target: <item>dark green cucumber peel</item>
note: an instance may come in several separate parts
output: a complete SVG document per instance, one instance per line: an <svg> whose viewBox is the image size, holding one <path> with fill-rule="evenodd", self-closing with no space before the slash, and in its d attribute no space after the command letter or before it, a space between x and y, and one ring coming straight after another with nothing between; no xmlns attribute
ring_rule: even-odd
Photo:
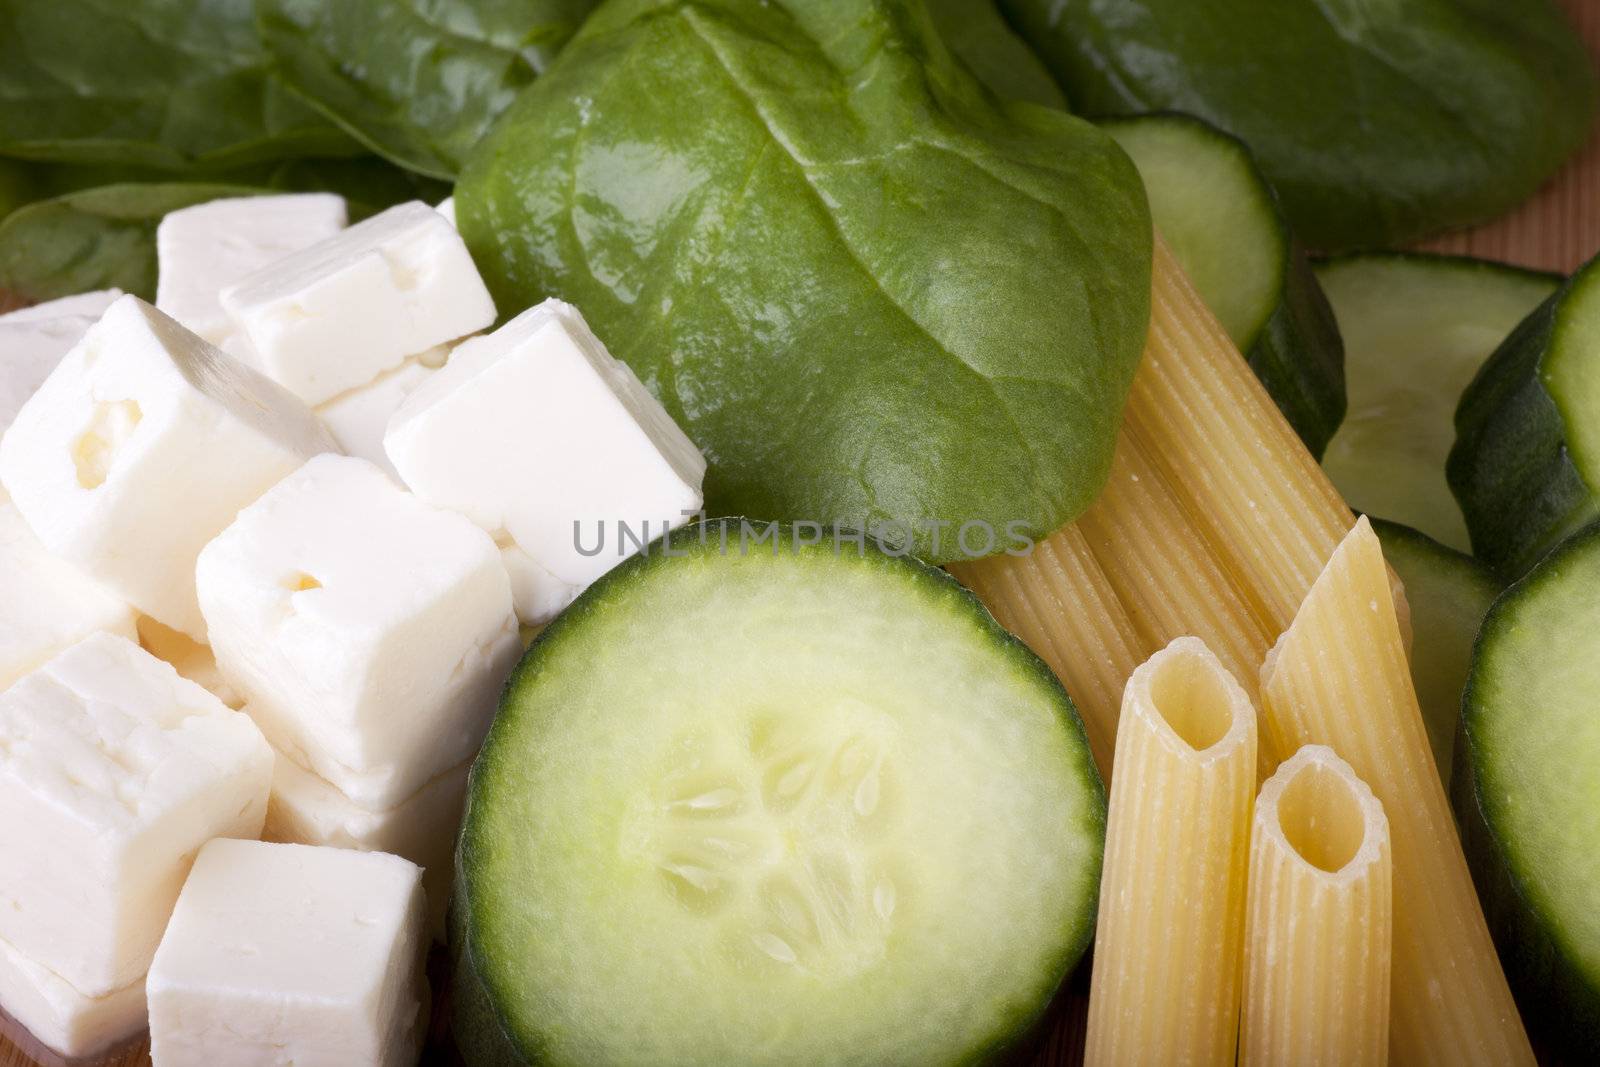
<svg viewBox="0 0 1600 1067"><path fill-rule="evenodd" d="M1319 458L1344 417L1346 405L1343 347L1333 314L1301 249L1292 236L1277 197L1246 146L1237 139L1192 116L1166 112L1099 123L1131 155L1144 180L1155 224L1195 285L1308 449Z"/></svg>
<svg viewBox="0 0 1600 1067"><path fill-rule="evenodd" d="M1431 746L1442 781L1449 782L1460 717L1462 695L1470 667L1473 646L1484 615L1504 586L1490 570L1470 557L1443 545L1412 528L1375 518L1371 522L1380 539L1386 559L1404 584L1413 636L1410 652L1411 673Z"/></svg>
<svg viewBox="0 0 1600 1067"><path fill-rule="evenodd" d="M1525 572L1561 540L1600 514L1600 448L1595 440L1600 411L1600 261L1591 260L1517 326L1483 366L1461 397L1455 420L1457 438L1447 465L1448 482L1464 515L1475 555L1510 579Z"/></svg>
<svg viewBox="0 0 1600 1067"><path fill-rule="evenodd" d="M944 572L864 543L803 540L785 526L745 554L718 547L739 533L739 519L685 526L605 576L541 634L509 680L502 707L473 771L458 852L452 944L457 973L456 1043L470 1067L646 1061L688 1064L975 1064L1001 1062L1027 1039L1091 939L1105 824L1104 792L1071 701L1048 668ZM803 699L802 736L844 728L858 737L862 720L826 713L841 693L852 709L873 675L908 702L895 711L897 741L883 755L890 820L870 840L890 840L911 826L928 829L891 862L901 889L893 942L856 968L853 941L800 941L800 973L763 958L735 964L718 930L751 931L785 913L760 894L706 910L714 886L667 886L654 871L656 850L633 856L637 814L658 822L656 770L702 787L722 781L717 747L679 739L657 753L657 740L680 736L678 719L754 747L786 691ZM533 947L551 921L583 940L591 928L616 927L637 951L583 960L551 947L565 964L541 972ZM614 699L616 679L637 672L656 705L679 696L673 680L697 679L715 688L683 696L687 710L660 710ZM757 819L788 793L791 763L782 761L729 810ZM807 674L804 690L788 690L781 659L814 650L829 671ZM941 1019L892 992L923 979L940 982ZM992 818L943 819L924 808L983 796ZM662 995L655 964L664 959L675 978L670 996L685 998L669 1018L650 1015ZM836 847L805 832L792 843L806 871ZM759 847L757 863L734 862L722 873L763 886L770 853ZM651 635L699 649L706 659L664 663ZM608 868L604 888L561 887L564 876L581 881L595 856ZM611 983L626 991L588 1021L575 1008L604 993ZM768 637L778 643L735 665L721 652ZM950 881L901 879L953 857ZM960 756L947 775L920 763L930 752ZM849 742L817 767L850 771ZM583 758L593 747L624 756L613 766ZM928 685L953 704L950 713L930 710ZM999 709L991 727L966 718ZM988 907L1015 889L1017 906ZM873 1014L873 996L900 997ZM1001 815L1031 810L1038 825ZM591 792L606 810L584 814ZM942 731L959 722L965 744ZM1020 850L996 843L1015 831ZM715 809L698 826L720 827ZM607 911L614 898L634 905Z"/></svg>
<svg viewBox="0 0 1600 1067"><path fill-rule="evenodd" d="M1563 543L1497 600L1482 627L1465 696L1451 791L1468 861L1503 963L1531 1033L1571 1055L1571 1062L1590 1062L1600 1042L1600 875L1595 844L1600 810L1600 684L1594 673L1600 657L1600 525L1593 525Z"/></svg>
<svg viewBox="0 0 1600 1067"><path fill-rule="evenodd" d="M1342 422L1347 406L1343 345L1330 305L1318 284L1302 247L1292 242L1286 264L1281 298L1259 334L1242 354L1313 456L1319 459Z"/></svg>
<svg viewBox="0 0 1600 1067"><path fill-rule="evenodd" d="M1322 460L1326 472L1353 508L1407 525L1463 553L1471 543L1459 508L1446 481L1445 466L1455 436L1454 417L1457 401L1480 367L1513 328L1562 284L1560 276L1462 256L1377 252L1338 257L1318 264L1316 273L1335 312L1344 342L1350 409Z"/></svg>
<svg viewBox="0 0 1600 1067"><path fill-rule="evenodd" d="M636 371L709 458L706 497L711 512L916 531L916 553L937 563L957 558L948 536L935 555L930 522L1015 524L1040 537L1078 516L1103 488L1124 402L1148 329L1151 222L1135 167L1105 133L1063 112L995 97L940 42L920 1L868 0L846 5L780 0L608 0L510 109L469 161L455 196L461 230L500 306L523 306L552 294L579 304L601 339Z"/></svg>
<svg viewBox="0 0 1600 1067"><path fill-rule="evenodd" d="M1407 0L1406 4L1277 0L1004 0L1001 7L1022 35L1034 45L1080 111L1102 115L1178 110L1196 114L1248 142L1284 202L1296 233L1313 248L1332 250L1396 244L1500 215L1532 193L1586 139L1595 113L1595 78L1582 43L1553 0Z"/></svg>

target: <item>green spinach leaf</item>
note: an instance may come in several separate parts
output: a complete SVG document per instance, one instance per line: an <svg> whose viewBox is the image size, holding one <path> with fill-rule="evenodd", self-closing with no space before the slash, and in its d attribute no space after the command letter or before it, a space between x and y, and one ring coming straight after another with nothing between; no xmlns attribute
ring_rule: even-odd
<svg viewBox="0 0 1600 1067"><path fill-rule="evenodd" d="M1046 106L1067 109L1067 100L1060 87L1041 61L1002 19L993 0L926 0L937 30L952 51L993 91L1005 98L1032 101Z"/></svg>
<svg viewBox="0 0 1600 1067"><path fill-rule="evenodd" d="M1401 242L1496 216L1528 196L1587 136L1594 113L1594 80L1588 57L1551 0L1408 0L1404 3L1330 0L1001 0L1010 20L1040 52L1080 111L1107 116L1170 109L1195 114L1247 141L1281 198L1297 233L1315 248L1332 249Z"/></svg>
<svg viewBox="0 0 1600 1067"><path fill-rule="evenodd" d="M338 193L348 199L353 217L359 218L396 203L416 199L436 202L449 195L450 185L401 169L374 155L351 158L301 158L221 170L194 169L174 174L155 169L97 164L42 164L0 159L0 205L8 189L13 191L12 209L25 203L103 186L154 183L246 187L267 191L302 192L322 191Z"/></svg>
<svg viewBox="0 0 1600 1067"><path fill-rule="evenodd" d="M368 146L405 167L434 177L453 178L462 160L525 85L544 69L598 0L310 0L256 0L260 35L275 55L287 81Z"/></svg>
<svg viewBox="0 0 1600 1067"><path fill-rule="evenodd" d="M707 504L712 512L842 523L894 536L909 530L918 553L938 561L998 551L1008 526L1039 536L1074 518L1100 491L1148 322L1151 224L1139 178L1127 156L1100 130L1063 112L1002 100L984 90L938 39L920 0L608 0L470 158L456 194L461 228L502 308L520 308L551 294L576 302L610 349L632 366L708 455Z"/></svg>
<svg viewBox="0 0 1600 1067"><path fill-rule="evenodd" d="M0 0L0 155L27 159L177 170L198 166L218 168L307 155L355 155L360 147L269 74L267 56L255 34L250 0Z"/></svg>

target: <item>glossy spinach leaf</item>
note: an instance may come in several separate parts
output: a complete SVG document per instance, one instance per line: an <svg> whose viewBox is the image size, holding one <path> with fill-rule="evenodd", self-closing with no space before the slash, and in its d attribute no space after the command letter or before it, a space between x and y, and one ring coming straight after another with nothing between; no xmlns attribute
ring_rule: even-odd
<svg viewBox="0 0 1600 1067"><path fill-rule="evenodd" d="M1404 3L1324 0L1001 0L1009 19L1039 51L1079 110L1108 116L1171 109L1195 114L1246 140L1282 199L1295 231L1314 248L1333 249L1403 242L1498 215L1528 196L1586 138L1594 113L1594 77L1582 46L1551 0L1408 0Z"/></svg>
<svg viewBox="0 0 1600 1067"><path fill-rule="evenodd" d="M1047 106L1066 109L1068 104L1064 93L1038 57L1003 20L993 0L925 0L935 27L950 49L993 91L1005 98L1027 100Z"/></svg>
<svg viewBox="0 0 1600 1067"><path fill-rule="evenodd" d="M0 158L0 220L16 208L37 198L35 177L28 165L19 161Z"/></svg>
<svg viewBox="0 0 1600 1067"><path fill-rule="evenodd" d="M545 67L576 30L596 0L314 0L256 0L259 31L276 58L285 79L368 146L409 169L440 178L454 178L462 160L514 98Z"/></svg>
<svg viewBox="0 0 1600 1067"><path fill-rule="evenodd" d="M964 547L955 538L962 523L988 523L1003 540L1006 526L1040 535L1074 518L1100 491L1148 321L1151 224L1142 189L1130 159L1100 130L1063 112L997 99L939 41L919 0L608 0L542 77L523 93L469 162L455 196L462 230L502 308L519 308L551 294L576 302L611 350L632 365L710 458L706 495L711 512L842 523L893 537L911 529L917 552L937 561L997 551L975 525Z"/></svg>
<svg viewBox="0 0 1600 1067"><path fill-rule="evenodd" d="M255 33L249 0L0 0L0 154L17 158L177 170L198 166L219 168L306 155L355 155L360 146L268 74L268 59Z"/></svg>
<svg viewBox="0 0 1600 1067"><path fill-rule="evenodd" d="M10 290L31 303L113 286L153 301L156 281L155 229L162 216L171 211L221 197L255 195L263 190L227 185L171 183L115 185L85 190L23 206L0 222L0 290Z"/></svg>

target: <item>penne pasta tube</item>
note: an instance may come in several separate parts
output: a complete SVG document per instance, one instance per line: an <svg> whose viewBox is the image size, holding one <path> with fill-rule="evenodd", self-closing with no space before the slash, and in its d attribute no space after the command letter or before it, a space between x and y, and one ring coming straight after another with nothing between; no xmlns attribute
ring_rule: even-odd
<svg viewBox="0 0 1600 1067"><path fill-rule="evenodd" d="M1039 543L1025 556L1002 555L950 566L953 574L979 597L1005 628L1020 638L1051 667L1076 704L1102 777L1109 780L1118 714L1125 682L1148 652L1076 525L1068 525Z"/></svg>
<svg viewBox="0 0 1600 1067"><path fill-rule="evenodd" d="M1117 734L1116 774L1112 780L1084 1063L1112 1067L1148 1065L1233 1065L1236 1048L1251 800L1256 784L1256 715L1249 699L1234 677L1197 638L1179 638L1135 671L1128 683Z"/></svg>
<svg viewBox="0 0 1600 1067"><path fill-rule="evenodd" d="M1143 360L1133 383L1125 414L1127 431L1141 444L1184 502L1187 510L1275 634L1287 627L1305 594L1353 520L1353 514L1279 412L1210 311L1204 305L1162 241L1157 238L1154 257L1151 325Z"/></svg>
<svg viewBox="0 0 1600 1067"><path fill-rule="evenodd" d="M1333 747L1370 786L1388 814L1393 859L1393 939L1390 1055L1399 1064L1534 1064L1531 1049L1487 929L1431 753L1411 681L1389 579L1378 540L1364 517L1337 548L1263 668L1262 691L1269 727L1279 752L1314 743Z"/></svg>
<svg viewBox="0 0 1600 1067"><path fill-rule="evenodd" d="M1269 634L1205 543L1160 474L1138 446L1125 435L1119 441L1107 489L1077 524L1146 648L1158 649L1180 636L1198 636L1252 696L1259 682L1259 668L1276 632ZM1271 761L1258 728L1258 754L1262 779L1271 772Z"/></svg>
<svg viewBox="0 0 1600 1067"><path fill-rule="evenodd" d="M1143 658L1177 634L1194 634L1214 643L1219 656L1250 678L1244 685L1253 692L1260 655L1283 628L1353 517L1304 448L1159 239L1153 266L1152 325L1134 385L1118 450L1118 469L1089 515L1042 540L1030 557L999 556L953 565L951 571L980 597L1001 623L1024 640L1055 670L1081 711L1101 772L1109 778L1116 720L1126 679ZM1271 746L1262 745L1262 768L1270 769ZM1142 480L1146 467L1162 475L1155 483Z"/></svg>
<svg viewBox="0 0 1600 1067"><path fill-rule="evenodd" d="M1382 805L1346 762L1324 745L1307 745L1279 767L1257 796L1252 822L1239 1061L1242 1067L1381 1067L1388 1059L1391 938L1391 859L1388 826Z"/></svg>

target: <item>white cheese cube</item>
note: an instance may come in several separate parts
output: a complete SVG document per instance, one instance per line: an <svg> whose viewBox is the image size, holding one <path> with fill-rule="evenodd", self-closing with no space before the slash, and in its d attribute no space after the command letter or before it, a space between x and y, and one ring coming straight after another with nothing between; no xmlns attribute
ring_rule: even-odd
<svg viewBox="0 0 1600 1067"><path fill-rule="evenodd" d="M450 196L436 205L435 210L439 212L454 227L457 223L453 196Z"/></svg>
<svg viewBox="0 0 1600 1067"><path fill-rule="evenodd" d="M628 367L611 357L572 305L549 299L484 337L468 340L454 350L449 363L408 398L390 423L384 446L407 485L423 499L462 512L568 587L585 587L638 548L622 528L645 541L681 524L701 507L705 459Z"/></svg>
<svg viewBox="0 0 1600 1067"><path fill-rule="evenodd" d="M427 897L430 928L438 941L444 939L444 921L453 879L453 848L463 809L470 760L438 775L400 804L383 810L370 810L354 803L330 783L280 754L277 759L263 840L392 853L423 867L423 884Z"/></svg>
<svg viewBox="0 0 1600 1067"><path fill-rule="evenodd" d="M213 651L223 672L244 695L249 711L278 750L322 776L362 807L381 809L402 802L431 778L475 755L496 705L499 691L519 651L508 580L491 539L461 516L422 503L365 460L322 455L279 484L248 509L199 556L197 579Z"/></svg>
<svg viewBox="0 0 1600 1067"><path fill-rule="evenodd" d="M111 288L67 296L22 308L0 315L0 324L18 324L48 321L67 317L85 319L91 326L116 300L125 294L119 289Z"/></svg>
<svg viewBox="0 0 1600 1067"><path fill-rule="evenodd" d="M501 547L502 561L510 578L514 603L520 622L531 626L540 625L552 619L569 605L581 591L581 587L558 579L526 553L503 531L499 531L495 542Z"/></svg>
<svg viewBox="0 0 1600 1067"><path fill-rule="evenodd" d="M116 298L122 295L121 290L111 289L58 299L0 316L0 434L4 433L28 398L37 390L62 359Z"/></svg>
<svg viewBox="0 0 1600 1067"><path fill-rule="evenodd" d="M344 198L324 193L217 199L167 214L158 225L156 236L158 264L157 307L207 341L250 363L255 359L247 338L239 334L219 301L221 291L290 254L317 243L343 230L348 222Z"/></svg>
<svg viewBox="0 0 1600 1067"><path fill-rule="evenodd" d="M257 837L263 824L272 775L272 751L254 724L123 637L95 633L0 693L0 857L0 936L26 957L48 968L88 998L108 996L144 975L196 849L216 836Z"/></svg>
<svg viewBox="0 0 1600 1067"><path fill-rule="evenodd" d="M140 616L136 623L137 638L142 648L173 667L180 675L207 690L232 709L238 710L244 705L243 697L221 673L211 649L147 616Z"/></svg>
<svg viewBox="0 0 1600 1067"><path fill-rule="evenodd" d="M370 382L319 406L315 411L336 442L346 454L368 460L399 480L383 448L383 438L390 418L408 396L444 364L449 352L448 346L439 346L407 361Z"/></svg>
<svg viewBox="0 0 1600 1067"><path fill-rule="evenodd" d="M426 1023L425 937L420 871L408 861L391 855L298 845L218 840L201 850L152 965L148 982L152 1061L158 1067L218 1067L222 1065L292 1065L296 1067L414 1067Z"/></svg>
<svg viewBox="0 0 1600 1067"><path fill-rule="evenodd" d="M0 691L92 632L105 631L133 639L135 613L131 607L47 552L33 534L13 504L0 491L0 592Z"/></svg>
<svg viewBox="0 0 1600 1067"><path fill-rule="evenodd" d="M392 208L278 262L222 292L222 305L250 338L262 370L310 404L317 406L400 365L410 355L488 327L495 320L495 307L458 233L443 216L425 204L416 201Z"/></svg>
<svg viewBox="0 0 1600 1067"><path fill-rule="evenodd" d="M125 295L109 308L25 406L0 444L0 480L43 545L151 617L200 641L206 635L194 593L193 564L200 548L230 522L239 509L316 453L337 449L312 412L292 395L207 343L138 298Z"/></svg>
<svg viewBox="0 0 1600 1067"><path fill-rule="evenodd" d="M31 1037L61 1056L74 1059L93 1056L145 1029L147 1016L144 978L102 997L87 997L48 969L31 960L0 939L0 1006L29 1032Z"/></svg>

